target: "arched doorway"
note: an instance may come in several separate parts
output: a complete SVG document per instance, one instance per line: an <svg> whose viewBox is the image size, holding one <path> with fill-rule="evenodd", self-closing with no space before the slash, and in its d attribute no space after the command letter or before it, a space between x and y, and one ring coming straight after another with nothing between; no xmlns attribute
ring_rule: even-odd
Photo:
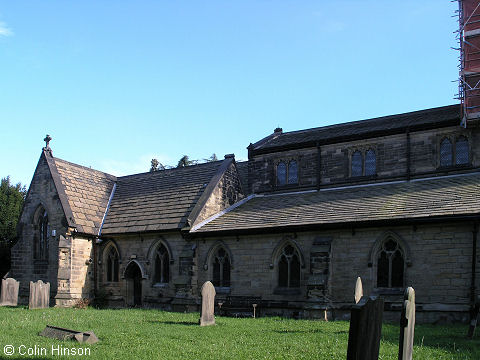
<svg viewBox="0 0 480 360"><path fill-rule="evenodd" d="M128 265L125 271L126 289L127 294L126 299L128 306L142 306L142 272L139 266L136 262L132 261Z"/></svg>

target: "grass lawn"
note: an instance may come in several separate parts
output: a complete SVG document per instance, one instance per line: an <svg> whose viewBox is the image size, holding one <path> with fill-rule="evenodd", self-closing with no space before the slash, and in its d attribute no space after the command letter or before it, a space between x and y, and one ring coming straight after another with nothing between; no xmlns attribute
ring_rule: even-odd
<svg viewBox="0 0 480 360"><path fill-rule="evenodd" d="M44 347L47 356L27 356L23 358L57 358L56 353L52 355L52 346L70 349L90 349L90 356L74 356L78 358L95 359L296 359L346 359L349 323L342 321L329 322L305 320L290 320L278 318L239 319L218 317L216 326L198 327L199 313L176 313L137 309L108 310L86 309L58 309L28 310L22 307L10 308L2 307L0 311L0 359L22 358L19 352L37 346L37 354ZM472 341L465 339L468 325L438 326L417 325L415 331L414 359L480 359L480 334ZM69 341L64 342L37 336L46 324L83 331L93 330L101 341L93 345L82 345ZM380 349L380 359L397 359L399 326L384 323ZM4 355L4 345L14 345L15 356Z"/></svg>

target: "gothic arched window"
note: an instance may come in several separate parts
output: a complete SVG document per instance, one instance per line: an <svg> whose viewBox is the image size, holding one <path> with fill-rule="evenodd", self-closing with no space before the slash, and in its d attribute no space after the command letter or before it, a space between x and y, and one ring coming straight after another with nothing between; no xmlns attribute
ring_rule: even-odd
<svg viewBox="0 0 480 360"><path fill-rule="evenodd" d="M351 160L351 176L354 177L362 176L363 172L363 166L362 168L363 158L362 153L357 150L353 152Z"/></svg>
<svg viewBox="0 0 480 360"><path fill-rule="evenodd" d="M366 152L365 157L365 175L367 176L376 174L376 155L374 149L370 149Z"/></svg>
<svg viewBox="0 0 480 360"><path fill-rule="evenodd" d="M37 210L35 214L35 226L36 232L34 238L34 259L41 260L48 260L49 239L50 235L50 230L47 211L41 206Z"/></svg>
<svg viewBox="0 0 480 360"><path fill-rule="evenodd" d="M283 162L279 162L277 166L277 185L281 186L286 184L287 168L286 164L282 161Z"/></svg>
<svg viewBox="0 0 480 360"><path fill-rule="evenodd" d="M220 247L215 253L212 260L212 265L213 271L212 282L214 286L219 287L230 287L230 274L231 264L230 259L228 254L223 247Z"/></svg>
<svg viewBox="0 0 480 360"><path fill-rule="evenodd" d="M294 184L298 183L298 172L297 163L295 160L291 160L289 163L288 168L288 184Z"/></svg>
<svg viewBox="0 0 480 360"><path fill-rule="evenodd" d="M154 275L154 283L169 283L169 262L170 264L169 254L164 244L160 244L157 249L155 253L155 258L154 262L155 266Z"/></svg>
<svg viewBox="0 0 480 360"><path fill-rule="evenodd" d="M387 238L382 244L377 255L377 287L391 288L404 287L405 256L404 252L398 242L391 238Z"/></svg>
<svg viewBox="0 0 480 360"><path fill-rule="evenodd" d="M440 148L440 165L441 167L445 167L452 166L453 164L453 152L452 145L451 141L447 138L445 138L441 141Z"/></svg>
<svg viewBox="0 0 480 360"><path fill-rule="evenodd" d="M119 257L118 252L115 246L110 246L107 250L105 265L106 267L106 281L109 282L118 282L119 280Z"/></svg>
<svg viewBox="0 0 480 360"><path fill-rule="evenodd" d="M287 244L282 250L278 262L278 287L293 288L300 287L300 267L301 269L300 257L297 250L290 244Z"/></svg>
<svg viewBox="0 0 480 360"><path fill-rule="evenodd" d="M459 165L464 165L469 163L469 146L467 138L465 136L461 136L457 139L456 144L456 164Z"/></svg>

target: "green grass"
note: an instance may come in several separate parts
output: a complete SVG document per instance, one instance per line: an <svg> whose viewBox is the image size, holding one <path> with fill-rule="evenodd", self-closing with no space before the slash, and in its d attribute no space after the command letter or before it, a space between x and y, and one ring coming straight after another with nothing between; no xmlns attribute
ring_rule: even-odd
<svg viewBox="0 0 480 360"><path fill-rule="evenodd" d="M91 355L82 358L89 359L289 359L346 359L349 323L342 321L329 322L305 320L290 320L278 318L239 319L218 317L216 326L206 327L198 327L198 313L187 314L137 309L107 310L85 309L60 309L28 310L21 307L15 308L0 308L0 358L21 358L18 353L19 346L47 348L47 356L34 358L59 358L51 355L51 347L60 345L65 348L90 348ZM480 359L480 334L473 340L466 340L467 325L436 326L417 325L415 331L414 359ZM81 345L69 341L65 342L37 336L46 324L84 331L93 330L101 341L94 345ZM399 330L398 325L384 323L380 351L380 359L397 359ZM4 355L4 345L13 345L16 351L16 356L8 357Z"/></svg>

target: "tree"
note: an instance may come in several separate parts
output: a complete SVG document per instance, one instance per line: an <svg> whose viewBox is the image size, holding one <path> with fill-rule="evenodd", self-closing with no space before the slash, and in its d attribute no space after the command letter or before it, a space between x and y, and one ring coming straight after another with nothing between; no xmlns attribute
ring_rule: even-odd
<svg viewBox="0 0 480 360"><path fill-rule="evenodd" d="M0 277L4 275L10 269L10 245L16 240L17 236L16 228L26 195L26 188L19 183L15 185L10 184L10 177L9 176L1 179L0 188Z"/></svg>
<svg viewBox="0 0 480 360"><path fill-rule="evenodd" d="M206 162L213 162L218 161L218 159L215 153L214 153L208 158L203 160Z"/></svg>
<svg viewBox="0 0 480 360"><path fill-rule="evenodd" d="M151 165L150 172L161 171L161 170L165 170L165 166L156 159L155 158L151 160Z"/></svg>
<svg viewBox="0 0 480 360"><path fill-rule="evenodd" d="M195 160L190 160L188 156L189 155L183 155L181 159L178 161L177 168L185 167L188 166L196 164L198 162Z"/></svg>

